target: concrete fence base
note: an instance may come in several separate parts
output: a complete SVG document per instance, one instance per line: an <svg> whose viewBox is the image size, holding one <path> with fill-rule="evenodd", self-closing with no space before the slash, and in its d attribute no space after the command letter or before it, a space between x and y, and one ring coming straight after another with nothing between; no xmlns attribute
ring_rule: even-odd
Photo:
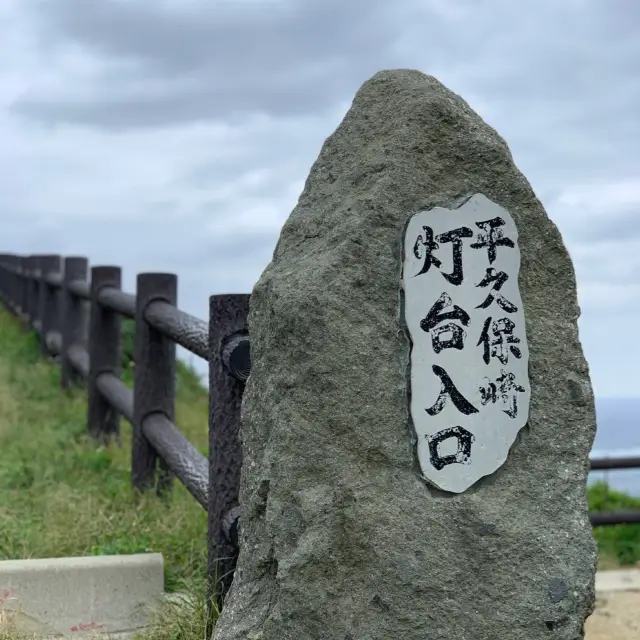
<svg viewBox="0 0 640 640"><path fill-rule="evenodd" d="M601 571L596 573L595 584L596 593L608 593L618 591L635 591L640 592L640 568L634 568L630 569L625 569Z"/></svg>
<svg viewBox="0 0 640 640"><path fill-rule="evenodd" d="M13 624L18 631L43 637L80 637L107 634L111 637L128 637L147 625L149 614L163 596L164 583L162 554L147 554L49 559L13 560L0 562L0 623Z"/></svg>

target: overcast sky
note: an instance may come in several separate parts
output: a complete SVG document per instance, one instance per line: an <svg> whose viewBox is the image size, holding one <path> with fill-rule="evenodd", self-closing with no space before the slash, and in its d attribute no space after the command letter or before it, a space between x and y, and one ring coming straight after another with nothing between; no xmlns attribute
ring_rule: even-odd
<svg viewBox="0 0 640 640"><path fill-rule="evenodd" d="M379 69L410 67L433 75L462 97L507 140L517 162L562 233L576 265L582 311L581 335L597 396L640 396L640 2L633 0L237 0L0 0L0 251L87 255L93 264L118 264L124 268L125 287L132 292L137 272L158 270L178 273L180 307L206 320L210 293L249 292L271 257L281 226L295 203L321 144L340 122L359 86Z"/></svg>

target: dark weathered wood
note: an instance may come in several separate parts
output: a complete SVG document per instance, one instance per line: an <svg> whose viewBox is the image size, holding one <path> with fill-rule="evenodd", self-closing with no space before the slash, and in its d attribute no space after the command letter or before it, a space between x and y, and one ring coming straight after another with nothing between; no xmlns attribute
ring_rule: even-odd
<svg viewBox="0 0 640 640"><path fill-rule="evenodd" d="M593 526L617 525L624 524L640 524L640 510L625 510L627 511L605 512L598 512L589 514L590 521Z"/></svg>
<svg viewBox="0 0 640 640"><path fill-rule="evenodd" d="M103 373L98 376L97 381L97 385L100 391L110 404L114 408L132 424L134 419L134 400L133 391L128 387L117 377L110 373Z"/></svg>
<svg viewBox="0 0 640 640"><path fill-rule="evenodd" d="M8 254L0 254L0 301L6 304L8 296L7 277L8 272L7 269L7 258Z"/></svg>
<svg viewBox="0 0 640 640"><path fill-rule="evenodd" d="M61 320L62 346L60 357L61 369L61 385L63 389L68 389L72 386L83 382L82 375L73 364L70 358L70 349L74 344L86 349L87 341L88 317L88 307L86 301L76 296L71 289L71 283L79 281L86 282L88 271L88 259L84 257L66 257L64 263L61 307L62 305Z"/></svg>
<svg viewBox="0 0 640 640"><path fill-rule="evenodd" d="M40 255L39 307L39 311L38 315L41 323L40 338L40 350L43 355L49 355L49 351L47 343L47 333L58 330L59 314L59 300L58 289L50 285L48 281L48 276L55 274L60 276L62 261L61 256L52 254Z"/></svg>
<svg viewBox="0 0 640 640"><path fill-rule="evenodd" d="M17 276L20 258L13 254L0 254L0 297L7 308L14 314L19 315L20 311L19 302Z"/></svg>
<svg viewBox="0 0 640 640"><path fill-rule="evenodd" d="M39 254L34 257L35 268L32 272L33 302L32 302L34 309L34 320L32 325L39 337L42 324L41 287L41 278L42 274L41 269L41 263L42 255Z"/></svg>
<svg viewBox="0 0 640 640"><path fill-rule="evenodd" d="M222 352L222 357L224 365L234 378L245 383L251 372L250 341L248 335L239 334L230 338L225 345Z"/></svg>
<svg viewBox="0 0 640 640"><path fill-rule="evenodd" d="M53 356L59 356L61 352L62 346L62 337L60 331L49 331L46 338L46 343L47 349L49 354Z"/></svg>
<svg viewBox="0 0 640 640"><path fill-rule="evenodd" d="M76 296L89 302L91 298L90 283L83 280L72 280L68 285L69 290Z"/></svg>
<svg viewBox="0 0 640 640"><path fill-rule="evenodd" d="M160 457L171 471L177 477L203 508L207 509L209 497L209 477L208 460L184 436L173 423L162 413L154 413L149 415L143 420L142 427L143 433Z"/></svg>
<svg viewBox="0 0 640 640"><path fill-rule="evenodd" d="M58 271L53 271L51 272L45 273L44 279L45 279L47 285L53 288L53 289L57 289L61 288L63 281L63 276L62 272Z"/></svg>
<svg viewBox="0 0 640 640"><path fill-rule="evenodd" d="M20 284L21 280L21 257L17 255L13 254L10 256L9 263L11 268L8 274L7 290L11 303L12 311L16 316L20 317L21 313L21 288Z"/></svg>
<svg viewBox="0 0 640 640"><path fill-rule="evenodd" d="M166 464L162 459L158 460L157 453L145 435L142 426L147 416L157 413L164 415L169 421L174 422L174 408L176 365L175 360L176 346L174 342L151 325L145 317L145 313L149 305L158 300L174 305L177 301L177 278L176 274L156 273L144 273L137 276L134 359L134 426L132 444L132 484L135 489L142 491L155 485L159 495L168 491L171 486L171 475ZM156 483L156 468L160 462L159 476Z"/></svg>
<svg viewBox="0 0 640 640"><path fill-rule="evenodd" d="M99 304L99 292L106 287L121 288L121 268L113 266L102 266L91 268L91 303L89 333L89 360L90 368L88 384L88 428L90 435L105 444L113 439L119 440L119 423L120 415L102 394L97 383L98 377L104 373L110 373L119 378L121 371L121 318L119 314Z"/></svg>
<svg viewBox="0 0 640 640"><path fill-rule="evenodd" d="M148 306L145 316L148 322L158 330L184 348L206 360L209 360L209 329L207 323L186 313L163 301L156 301Z"/></svg>
<svg viewBox="0 0 640 640"><path fill-rule="evenodd" d="M22 256L20 259L20 299L19 303L20 309L20 316L23 321L28 322L29 293L28 260L29 260L28 256Z"/></svg>
<svg viewBox="0 0 640 640"><path fill-rule="evenodd" d="M210 355L209 378L210 389L209 430L209 494L208 525L209 529L208 570L209 596L221 607L232 581L237 559L237 550L225 531L225 516L239 505L239 485L242 461L242 451L239 436L241 402L244 389L244 381L234 376L228 367L231 356L229 346L235 347L248 338L247 320L250 296L246 294L210 296Z"/></svg>
<svg viewBox="0 0 640 640"><path fill-rule="evenodd" d="M0 254L0 299L6 307L11 309L12 305L11 297L10 272L10 254Z"/></svg>
<svg viewBox="0 0 640 640"><path fill-rule="evenodd" d="M594 456L590 458L590 471L620 469L629 469L640 468L640 455L635 456L626 456L614 457L600 456L596 457Z"/></svg>
<svg viewBox="0 0 640 640"><path fill-rule="evenodd" d="M2 254L0 257L0 263L3 265L0 269L0 298L4 301L5 305L13 314L19 314L19 308L18 304L16 280L17 276L17 269L19 257L12 254Z"/></svg>
<svg viewBox="0 0 640 640"><path fill-rule="evenodd" d="M122 315L131 319L135 318L136 300L135 296L117 289L105 288L99 293L99 301L102 306L117 312Z"/></svg>
<svg viewBox="0 0 640 640"><path fill-rule="evenodd" d="M15 314L20 318L22 314L22 257L18 255L13 255L11 259L14 268L11 277L11 288L10 297L12 301L12 306Z"/></svg>
<svg viewBox="0 0 640 640"><path fill-rule="evenodd" d="M68 353L70 362L75 369L80 374L80 378L88 380L90 370L89 355L86 349L82 346L78 344L73 344L69 349Z"/></svg>
<svg viewBox="0 0 640 640"><path fill-rule="evenodd" d="M36 255L30 255L27 259L27 269L26 273L27 277L27 281L26 285L27 289L27 302L26 311L28 318L28 323L31 328L34 329L34 324L38 319L37 315L38 309L38 286L37 275L39 267L39 257Z"/></svg>

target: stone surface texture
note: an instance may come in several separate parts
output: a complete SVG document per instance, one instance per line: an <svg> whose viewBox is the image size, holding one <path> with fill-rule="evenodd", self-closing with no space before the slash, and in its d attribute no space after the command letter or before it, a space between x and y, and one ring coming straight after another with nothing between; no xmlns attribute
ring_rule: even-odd
<svg viewBox="0 0 640 640"><path fill-rule="evenodd" d="M296 206L284 226L272 260L253 290L249 322L253 365L243 402L243 443L241 549L234 581L214 636L214 640L575 640L583 637L584 620L593 609L596 548L587 514L586 491L588 456L595 433L595 411L587 364L578 338L575 272L560 234L514 162L505 141L460 98L434 78L412 70L380 71L362 86L344 120L324 144ZM525 309L532 393L530 418L501 468L460 495L445 494L420 480L407 396L409 341L401 322L400 276L403 230L410 216L423 208L454 208L477 192L506 208L517 223L522 260L519 283Z"/></svg>

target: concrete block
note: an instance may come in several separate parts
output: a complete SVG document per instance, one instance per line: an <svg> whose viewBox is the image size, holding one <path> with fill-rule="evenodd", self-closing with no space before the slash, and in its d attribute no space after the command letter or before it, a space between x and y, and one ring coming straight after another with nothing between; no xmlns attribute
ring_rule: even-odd
<svg viewBox="0 0 640 640"><path fill-rule="evenodd" d="M0 620L11 620L18 630L44 637L60 636L73 637L101 634L125 637L146 626L150 610L160 602L164 590L163 558L160 553L146 554L0 561Z"/></svg>
<svg viewBox="0 0 640 640"><path fill-rule="evenodd" d="M600 571L596 573L595 585L596 591L602 593L618 591L640 591L640 569L622 569L618 570L614 570Z"/></svg>

